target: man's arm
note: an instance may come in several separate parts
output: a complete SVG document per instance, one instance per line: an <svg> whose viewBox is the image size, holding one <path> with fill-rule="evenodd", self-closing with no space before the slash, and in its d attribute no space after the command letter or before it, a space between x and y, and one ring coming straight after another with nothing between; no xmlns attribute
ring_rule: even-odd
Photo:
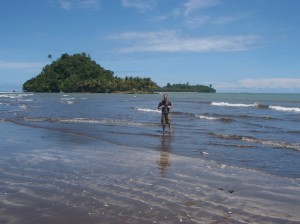
<svg viewBox="0 0 300 224"><path fill-rule="evenodd" d="M162 109L162 102L159 102L157 109L158 107L158 109Z"/></svg>

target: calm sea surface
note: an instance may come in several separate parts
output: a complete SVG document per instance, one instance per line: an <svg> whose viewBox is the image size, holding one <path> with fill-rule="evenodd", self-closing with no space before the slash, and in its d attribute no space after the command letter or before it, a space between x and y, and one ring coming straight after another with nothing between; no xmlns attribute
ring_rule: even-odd
<svg viewBox="0 0 300 224"><path fill-rule="evenodd" d="M240 168L260 171L272 175L291 178L300 178L300 94L213 94L191 93L170 93L169 97L174 107L172 111L173 128L174 134L166 133L167 138L162 139L162 133L160 123L160 111L156 108L163 94L143 95L91 94L74 94L0 93L0 122L20 125L41 130L51 130L78 136L76 144L80 144L87 139L96 139L120 146L125 146L133 149L143 148L147 150L167 150L171 154L202 159ZM58 146L62 141L52 142ZM35 136L27 136L28 139L34 139Z"/></svg>

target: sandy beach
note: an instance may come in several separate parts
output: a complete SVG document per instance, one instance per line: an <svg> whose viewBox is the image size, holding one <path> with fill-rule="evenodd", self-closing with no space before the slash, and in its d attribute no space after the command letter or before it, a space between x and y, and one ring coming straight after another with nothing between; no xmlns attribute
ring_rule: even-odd
<svg viewBox="0 0 300 224"><path fill-rule="evenodd" d="M300 203L300 184L298 179L281 178L259 172L224 165L216 162L190 158L169 153L167 147L160 151L114 145L107 142L57 131L21 126L6 122L0 122L1 130L5 130L0 137L1 150L0 181L0 222L4 224L20 223L24 224L53 223L184 223L300 223L299 207ZM167 144L169 136L162 136L162 144ZM33 140L30 136L36 136Z"/></svg>

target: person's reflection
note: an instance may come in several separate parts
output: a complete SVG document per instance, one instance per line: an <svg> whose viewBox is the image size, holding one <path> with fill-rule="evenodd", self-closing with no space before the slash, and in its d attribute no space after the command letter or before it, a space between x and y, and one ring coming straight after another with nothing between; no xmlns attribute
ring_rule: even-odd
<svg viewBox="0 0 300 224"><path fill-rule="evenodd" d="M167 170L170 165L169 156L170 156L169 151L170 153L170 147L172 136L173 135L167 135L169 136L163 135L161 137L161 150L160 157L156 162L160 170L161 177L165 177Z"/></svg>

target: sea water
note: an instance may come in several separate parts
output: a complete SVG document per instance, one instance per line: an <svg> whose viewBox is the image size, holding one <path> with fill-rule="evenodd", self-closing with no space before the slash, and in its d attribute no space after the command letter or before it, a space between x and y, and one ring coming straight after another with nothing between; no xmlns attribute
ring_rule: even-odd
<svg viewBox="0 0 300 224"><path fill-rule="evenodd" d="M300 94L233 94L169 93L169 99L174 107L171 111L173 133L162 134L160 121L161 111L156 108L162 99L162 94L137 95L133 94L107 94L25 93L0 93L0 113L1 147L0 172L1 180L0 199L5 208L1 214L3 223L38 223L45 218L43 209L51 211L47 220L53 220L57 223L94 223L102 217L98 223L136 223L170 223L186 221L193 223L208 223L208 221L225 220L235 209L240 218L232 219L232 223L247 223L246 218L258 223L279 223L283 220L288 220L292 223L300 223L300 218L296 216L299 206L299 200L294 201L292 194L299 197L300 159ZM230 194L239 190L249 197L255 197L254 204L259 204L258 200L270 200L274 197L281 203L287 203L270 209L275 214L280 214L281 209L288 206L290 214L282 214L291 217L278 217L262 215L265 201L255 209L255 205L247 206L248 214L240 207L243 201L240 197L223 199L225 193ZM27 209L37 209L32 214L40 214L35 221L24 214L24 207L27 202L31 204ZM280 186L281 192L273 192L272 185ZM261 191L265 192L272 191L272 194L253 196ZM69 215L59 213L60 208ZM187 213L186 209L191 209L191 213ZM51 203L57 205L51 208ZM78 213L71 219L73 213ZM229 208L224 205L225 200ZM23 222L18 221L21 216Z"/></svg>
<svg viewBox="0 0 300 224"><path fill-rule="evenodd" d="M170 93L169 97L174 107L171 113L174 132L171 138L171 153L186 156L204 158L208 160L214 160L229 165L258 170L276 175L299 178L300 174L300 94L214 94L192 93ZM160 123L160 111L156 108L163 95L160 94L148 95L86 94L54 94L2 93L0 97L0 119L4 122L11 122L22 125L44 129L50 129L89 137L102 139L120 145L125 145L131 147L141 147L151 150L160 150L161 146L158 140L162 133Z"/></svg>

